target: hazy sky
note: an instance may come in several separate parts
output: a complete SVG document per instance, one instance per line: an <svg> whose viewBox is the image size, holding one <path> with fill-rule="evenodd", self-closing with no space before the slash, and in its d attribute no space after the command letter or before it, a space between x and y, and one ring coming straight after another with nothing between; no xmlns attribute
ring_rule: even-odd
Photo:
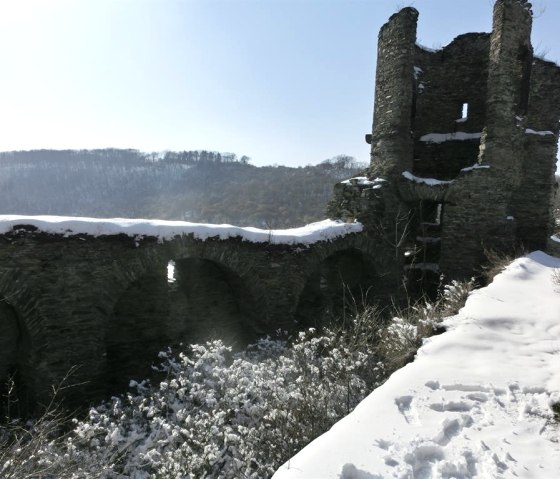
<svg viewBox="0 0 560 479"><path fill-rule="evenodd" d="M299 165L315 163L339 154L347 154L368 162L369 150L363 135L371 129L377 33L392 13L410 4L420 11L418 42L431 48L445 45L460 33L491 30L492 0L51 0L0 0L0 150L51 148L134 148L146 151L205 149L249 155L255 165L274 164ZM560 63L560 0L534 0L533 44L536 52Z"/></svg>

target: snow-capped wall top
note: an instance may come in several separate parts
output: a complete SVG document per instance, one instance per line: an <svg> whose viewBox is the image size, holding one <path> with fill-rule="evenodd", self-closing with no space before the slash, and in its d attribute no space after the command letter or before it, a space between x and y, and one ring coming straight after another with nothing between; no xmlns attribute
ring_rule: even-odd
<svg viewBox="0 0 560 479"><path fill-rule="evenodd" d="M454 180L440 180L432 178L427 178L419 177L414 175L408 171L402 172L402 176L408 180L418 183L427 184L425 185L433 186L442 185L446 185L454 183Z"/></svg>
<svg viewBox="0 0 560 479"><path fill-rule="evenodd" d="M468 172L481 169L489 169L490 167L490 165L473 164L472 166L463 168L459 171L464 172Z"/></svg>
<svg viewBox="0 0 560 479"><path fill-rule="evenodd" d="M433 143L440 143L448 141L460 141L476 139L480 139L482 134L480 133L472 133L457 131L459 132L443 133L431 133L424 135L420 137L420 141L424 142Z"/></svg>
<svg viewBox="0 0 560 479"><path fill-rule="evenodd" d="M363 186L379 186L383 183L387 182L387 180L380 178L376 178L371 181L368 177L362 176L354 177L343 181L340 183L349 185L351 184L355 184Z"/></svg>
<svg viewBox="0 0 560 479"><path fill-rule="evenodd" d="M551 131L547 130L535 130L528 128L524 130L526 134L530 134L542 136L554 135L555 134Z"/></svg>
<svg viewBox="0 0 560 479"><path fill-rule="evenodd" d="M362 231L363 225L357 222L351 223L345 223L341 221L327 220L306 225L301 227L281 230L268 230L251 227L239 227L225 224L221 225L159 220L114 218L110 219L105 219L81 217L0 215L0 234L5 234L22 225L29 225L42 232L67 236L83 234L94 236L114 235L123 234L133 237L139 237L143 236L156 237L161 241L170 239L176 236L192 234L196 238L202 240L213 237L224 239L238 237L246 241L258 243L289 244L310 244L320 241L330 240L348 234Z"/></svg>

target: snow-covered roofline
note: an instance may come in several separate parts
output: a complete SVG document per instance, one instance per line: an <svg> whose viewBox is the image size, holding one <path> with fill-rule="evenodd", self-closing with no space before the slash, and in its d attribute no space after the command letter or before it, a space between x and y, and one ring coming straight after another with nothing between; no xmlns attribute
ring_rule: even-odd
<svg viewBox="0 0 560 479"><path fill-rule="evenodd" d="M326 220L309 224L301 227L288 229L266 230L253 227L241 227L224 224L208 224L160 220L115 218L107 219L80 217L0 215L0 234L5 234L11 232L19 226L29 225L35 228L40 232L66 236L83 235L100 236L124 234L131 237L156 237L161 241L168 240L181 235L191 235L200 240L217 237L221 239L240 238L245 241L257 243L290 244L310 244L322 241L327 241L352 233L362 232L363 226L360 222L346 223L340 221Z"/></svg>
<svg viewBox="0 0 560 479"><path fill-rule="evenodd" d="M555 134L551 131L547 130L535 130L530 128L526 128L525 131L526 134L530 134L534 135L545 136L553 135Z"/></svg>
<svg viewBox="0 0 560 479"><path fill-rule="evenodd" d="M369 186L373 189L381 188L383 182L384 184L387 180L380 178L376 178L371 180L367 177L363 176L354 177L340 182L345 185L350 185Z"/></svg>
<svg viewBox="0 0 560 479"><path fill-rule="evenodd" d="M425 184L429 186L435 186L448 185L454 183L454 180L441 180L433 178L429 178L419 177L414 175L408 171L404 171L402 174L403 177L410 181L418 183Z"/></svg>
<svg viewBox="0 0 560 479"><path fill-rule="evenodd" d="M477 132L473 133L458 131L459 132L441 133L432 133L426 134L420 137L420 141L430 143L440 143L448 141L455 141L476 140L481 138L482 134L481 132Z"/></svg>

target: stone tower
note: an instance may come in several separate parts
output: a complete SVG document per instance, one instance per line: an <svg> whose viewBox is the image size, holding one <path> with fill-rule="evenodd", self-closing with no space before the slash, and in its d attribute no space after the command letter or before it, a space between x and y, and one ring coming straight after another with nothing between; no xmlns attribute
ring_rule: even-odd
<svg viewBox="0 0 560 479"><path fill-rule="evenodd" d="M417 9L405 8L392 16L379 32L373 129L365 138L371 145L371 165L364 177L337 185L329 213L347 220L359 219L370 229L384 228L385 234L400 241L393 240L401 266L420 276L444 274L448 279L472 276L483 262L485 250L506 251L512 248L545 249L552 229L551 203L557 186L554 177L560 118L560 66L533 55L530 39L532 19L531 5L524 0L497 0L494 6L492 33L464 33L440 50L431 50L416 44Z"/></svg>

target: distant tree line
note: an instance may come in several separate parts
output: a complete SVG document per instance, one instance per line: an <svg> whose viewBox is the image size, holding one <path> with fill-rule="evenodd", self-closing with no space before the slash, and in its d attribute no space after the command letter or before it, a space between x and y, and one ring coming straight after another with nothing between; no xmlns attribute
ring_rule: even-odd
<svg viewBox="0 0 560 479"><path fill-rule="evenodd" d="M314 166L297 167L275 166L258 167L251 165L249 157L203 150L178 152L146 153L130 149L102 149L98 150L45 150L0 152L0 214L53 215L171 219L198 222L222 223L269 228L293 227L324 218L324 211L336 182L356 174L366 167L350 156L340 155Z"/></svg>

